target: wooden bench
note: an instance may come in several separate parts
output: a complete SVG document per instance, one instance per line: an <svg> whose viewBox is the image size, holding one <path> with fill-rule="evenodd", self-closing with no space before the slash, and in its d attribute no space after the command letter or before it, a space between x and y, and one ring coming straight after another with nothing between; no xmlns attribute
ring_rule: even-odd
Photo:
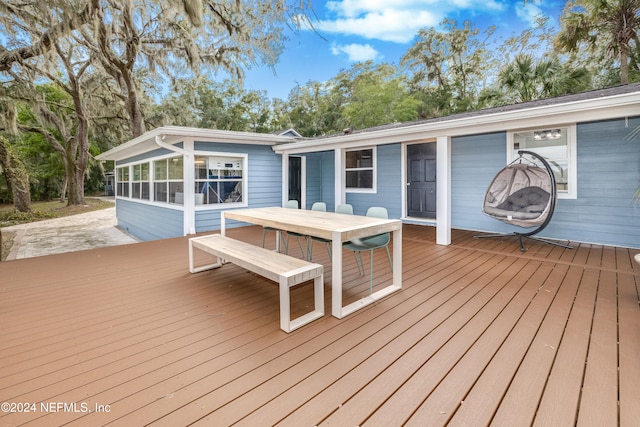
<svg viewBox="0 0 640 427"><path fill-rule="evenodd" d="M234 239L217 234L189 239L189 271L193 273L220 267L226 262L230 262L264 277L279 283L280 307L280 327L287 333L324 316L323 266ZM290 319L290 287L314 279L314 294L315 306L313 311L293 320ZM194 264L194 249L198 249L217 257L217 262L197 267Z"/></svg>

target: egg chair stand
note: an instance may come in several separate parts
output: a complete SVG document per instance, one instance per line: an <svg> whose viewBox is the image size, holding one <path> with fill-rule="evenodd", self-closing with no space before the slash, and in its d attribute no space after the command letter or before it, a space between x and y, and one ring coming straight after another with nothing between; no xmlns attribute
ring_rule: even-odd
<svg viewBox="0 0 640 427"><path fill-rule="evenodd" d="M551 168L546 159L534 152L522 150L518 152L519 157L500 171L494 178L486 192L483 204L483 212L489 216L509 224L525 228L536 227L532 231L524 232L501 233L478 235L474 238L487 238L517 236L519 240L521 252L525 252L524 237L545 243L571 249L572 246L534 236L543 230L550 222L555 208L557 196L555 177ZM545 167L541 167L534 161L528 160L525 156L530 156Z"/></svg>

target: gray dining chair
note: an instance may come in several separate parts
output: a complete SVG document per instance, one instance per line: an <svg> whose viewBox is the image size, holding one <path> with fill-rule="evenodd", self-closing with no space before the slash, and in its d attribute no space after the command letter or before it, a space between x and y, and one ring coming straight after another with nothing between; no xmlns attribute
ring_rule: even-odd
<svg viewBox="0 0 640 427"><path fill-rule="evenodd" d="M288 231L284 240L285 248L285 254L288 254L289 237L295 237L298 242L302 254L306 260L307 254L307 237L304 235L299 233L293 232ZM285 204L285 208L295 209L299 209L298 200L290 200ZM305 246L304 249L300 240L301 238L305 238Z"/></svg>
<svg viewBox="0 0 640 427"><path fill-rule="evenodd" d="M282 233L282 230L272 227L267 226L263 226L262 246L264 249L265 243L265 239L267 231L274 231L277 233ZM298 200L288 200L285 205L286 208L298 209ZM284 242L285 249L285 253L288 253L288 236L284 239L280 239Z"/></svg>
<svg viewBox="0 0 640 427"><path fill-rule="evenodd" d="M353 214L353 208L351 204L338 204L335 209L336 214L337 213L348 214Z"/></svg>
<svg viewBox="0 0 640 427"><path fill-rule="evenodd" d="M328 250L329 258L331 258L331 241L320 237L309 236L307 254L307 260L310 261L312 260L312 256L313 242L316 241L325 244ZM312 206L311 210L316 211L326 212L326 203L322 202L315 202Z"/></svg>
<svg viewBox="0 0 640 427"><path fill-rule="evenodd" d="M390 241L390 233L384 233L375 236L363 238L356 241L352 241L344 244L343 247L354 252L354 254L359 273L364 276L364 267L362 257L362 252L369 251L370 253L370 295L372 292L373 263L373 253L375 249L385 248L391 268L393 271L393 266L388 246ZM387 219L389 215L385 207L370 207L368 210L366 215L370 217L383 218Z"/></svg>

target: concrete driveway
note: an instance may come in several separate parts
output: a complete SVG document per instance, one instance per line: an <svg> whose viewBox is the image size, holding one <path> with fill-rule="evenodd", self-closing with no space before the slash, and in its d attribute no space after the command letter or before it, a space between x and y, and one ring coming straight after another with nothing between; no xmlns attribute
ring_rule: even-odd
<svg viewBox="0 0 640 427"><path fill-rule="evenodd" d="M111 246L135 243L136 239L119 229L116 224L115 207L59 218L12 226L3 228L4 231L16 232L12 248L6 260L26 258Z"/></svg>

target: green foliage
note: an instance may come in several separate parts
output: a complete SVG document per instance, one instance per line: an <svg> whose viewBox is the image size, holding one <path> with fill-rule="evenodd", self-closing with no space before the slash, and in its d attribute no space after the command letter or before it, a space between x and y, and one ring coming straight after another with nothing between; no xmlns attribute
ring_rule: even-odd
<svg viewBox="0 0 640 427"><path fill-rule="evenodd" d="M619 72L619 78L618 83L626 84L630 81L630 74L635 75L639 71L638 64L640 49L638 36L640 29L640 0L569 0L560 19L562 30L557 34L554 42L557 49L568 52L574 52L583 49L596 56L616 61Z"/></svg>
<svg viewBox="0 0 640 427"><path fill-rule="evenodd" d="M506 65L500 72L498 79L499 83L507 89L508 96L516 102L524 102L542 98L552 97L570 93L579 92L590 88L590 73L584 68L573 68L561 63L557 57L537 60L530 54L521 54L516 57L512 63Z"/></svg>
<svg viewBox="0 0 640 427"><path fill-rule="evenodd" d="M306 137L340 133L346 128L361 129L583 91L620 83L622 68L627 68L629 81L640 81L640 47L638 43L640 0L569 0L562 18L562 30L556 34L545 19L504 41L495 40L496 27L476 28L473 23L446 19L436 28L422 28L398 65L368 62L356 63L324 82L311 81L293 88L286 100L268 99L264 91L244 89L239 79L218 81L201 77L209 71L223 71L225 75L241 77L247 67L257 64L273 65L285 44L284 24L296 28L307 19L298 13L308 11L309 1L286 0L206 4L201 0L174 2L159 0L142 3L147 9L120 2L100 3L100 10L82 9L61 0L46 0L27 4L9 0L0 14L0 22L8 32L0 53L0 68L7 65L1 61L12 45L33 43L35 56L14 64L27 81L14 78L21 74L5 72L0 92L1 130L11 131L14 118L24 133L11 141L29 171L33 199L58 198L66 172L61 151L52 140L62 143L77 131L79 104L89 119L89 164L84 178L88 191L98 191L102 184L102 166L91 160L92 156L118 145L147 128L169 125L267 133L293 128ZM64 62L51 46L45 48L36 42L43 33L60 42L61 52L76 60L74 67L79 76L80 105L73 96ZM10 191L0 179L0 200L5 199ZM110 27L106 34L95 33L106 22ZM169 94L161 94L168 80L171 84Z"/></svg>

